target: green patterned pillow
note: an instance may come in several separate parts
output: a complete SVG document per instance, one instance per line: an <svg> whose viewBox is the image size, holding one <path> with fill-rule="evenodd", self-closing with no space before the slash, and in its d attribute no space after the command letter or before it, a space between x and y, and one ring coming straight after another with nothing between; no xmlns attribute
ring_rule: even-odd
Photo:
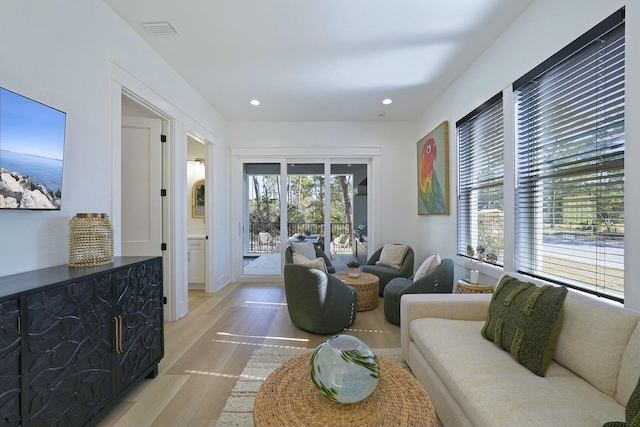
<svg viewBox="0 0 640 427"><path fill-rule="evenodd" d="M565 299L568 292L565 287L552 286L548 285L540 287L528 282L524 282L509 276L504 276L498 285L492 297L486 322L482 330L483 337L494 342L501 348L511 353L516 361L538 376L544 376L554 354L557 338L562 325Z"/></svg>
<svg viewBox="0 0 640 427"><path fill-rule="evenodd" d="M603 425L603 427L640 427L640 377L638 383L636 386L630 397L625 410L625 416L626 422L608 422Z"/></svg>
<svg viewBox="0 0 640 427"><path fill-rule="evenodd" d="M638 382L627 404L625 413L626 423L627 427L640 427L640 377Z"/></svg>

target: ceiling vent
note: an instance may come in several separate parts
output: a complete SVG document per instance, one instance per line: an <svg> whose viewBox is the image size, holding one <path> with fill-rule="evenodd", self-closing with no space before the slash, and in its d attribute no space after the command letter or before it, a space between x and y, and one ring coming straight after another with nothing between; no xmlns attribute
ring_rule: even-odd
<svg viewBox="0 0 640 427"><path fill-rule="evenodd" d="M148 34L152 36L171 35L178 35L177 31L173 25L167 21L149 21L147 22L142 22L141 24L144 29Z"/></svg>

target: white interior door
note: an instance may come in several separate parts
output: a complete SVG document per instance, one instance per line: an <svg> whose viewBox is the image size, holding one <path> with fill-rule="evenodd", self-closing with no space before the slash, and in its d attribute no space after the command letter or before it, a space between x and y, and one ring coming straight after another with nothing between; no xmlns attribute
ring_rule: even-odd
<svg viewBox="0 0 640 427"><path fill-rule="evenodd" d="M122 224L121 245L122 256L161 256L162 230L162 200L161 196L162 178L162 148L161 139L162 123L160 119L134 117L122 117L121 158L122 176L121 185L122 209L121 220Z"/></svg>

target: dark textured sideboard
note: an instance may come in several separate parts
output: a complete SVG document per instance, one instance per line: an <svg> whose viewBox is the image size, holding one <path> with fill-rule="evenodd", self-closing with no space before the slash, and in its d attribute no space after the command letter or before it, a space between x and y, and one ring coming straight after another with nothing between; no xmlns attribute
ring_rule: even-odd
<svg viewBox="0 0 640 427"><path fill-rule="evenodd" d="M0 426L81 426L90 424L104 414L117 398L143 379L157 375L157 367L164 354L162 273L162 257L117 257L111 264L89 267L59 266L0 278Z"/></svg>

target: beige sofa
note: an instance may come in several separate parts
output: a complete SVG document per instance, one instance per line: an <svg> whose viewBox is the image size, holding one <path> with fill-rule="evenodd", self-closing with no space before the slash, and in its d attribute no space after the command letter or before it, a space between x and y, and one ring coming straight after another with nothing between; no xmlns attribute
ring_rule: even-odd
<svg viewBox="0 0 640 427"><path fill-rule="evenodd" d="M428 392L444 427L484 426L491 427L510 426L574 426L578 427L601 426L608 421L625 421L625 404L637 384L640 373L640 313L622 308L620 304L570 291L565 302L564 320L553 359L544 377L537 376L516 362L510 354L482 337L481 333L487 314L491 295L445 295L439 294L405 295L401 301L401 343L403 356L416 377Z"/></svg>

